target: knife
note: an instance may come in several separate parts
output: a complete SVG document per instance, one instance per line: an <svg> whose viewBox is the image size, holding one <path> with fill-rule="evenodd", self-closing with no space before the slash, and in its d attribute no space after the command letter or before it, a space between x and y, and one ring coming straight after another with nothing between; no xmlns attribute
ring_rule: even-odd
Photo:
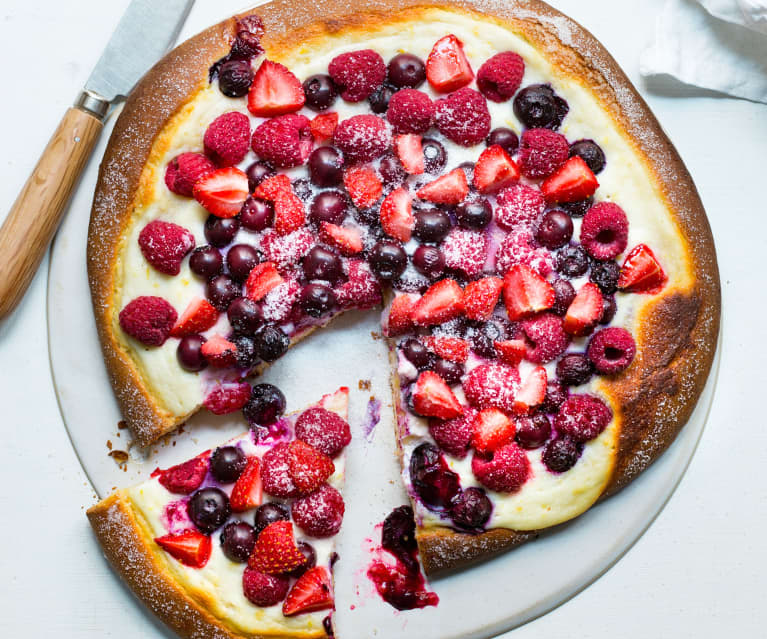
<svg viewBox="0 0 767 639"><path fill-rule="evenodd" d="M0 321L11 313L23 297L59 224L80 175L97 141L112 106L127 95L143 74L173 45L195 0L132 0L75 103L67 111L17 198L0 230Z"/></svg>

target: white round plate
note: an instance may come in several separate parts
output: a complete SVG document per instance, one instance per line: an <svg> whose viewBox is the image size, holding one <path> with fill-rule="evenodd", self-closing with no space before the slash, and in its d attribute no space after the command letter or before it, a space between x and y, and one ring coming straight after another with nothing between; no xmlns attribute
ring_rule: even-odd
<svg viewBox="0 0 767 639"><path fill-rule="evenodd" d="M388 379L388 360L384 341L371 339L371 332L379 330L379 313L350 313L295 348L268 370L263 379L280 385L288 399L288 410L296 410L343 385L350 386L353 439L347 458L346 517L339 541L340 562L336 566L337 625L339 638L359 636L359 628L368 628L367 636L431 639L486 638L507 631L560 605L605 572L642 534L666 503L684 473L699 440L714 393L719 356L694 415L670 448L649 470L618 495L597 506L574 521L547 532L536 541L469 570L433 581L432 586L441 599L438 607L398 613L380 600L364 574L370 559L366 549L375 527L392 508L407 502L400 480L393 435L393 418ZM108 452L128 449L130 433L117 427L120 417L102 360L91 309L86 272L86 232L98 165L114 121L112 116L53 246L49 275L48 322L51 365L61 412L76 452L98 495L104 497L116 488L143 481L156 466L166 467L184 460L243 431L248 426L240 417L219 417L204 412L191 419L181 433L166 438L144 455L132 450L129 463L119 466ZM184 29L183 38L221 18L222 6L201 8L210 3L200 3ZM361 429L369 396L382 400L381 421L369 439ZM370 390L359 390L360 380L371 380ZM85 519L82 534L88 534Z"/></svg>

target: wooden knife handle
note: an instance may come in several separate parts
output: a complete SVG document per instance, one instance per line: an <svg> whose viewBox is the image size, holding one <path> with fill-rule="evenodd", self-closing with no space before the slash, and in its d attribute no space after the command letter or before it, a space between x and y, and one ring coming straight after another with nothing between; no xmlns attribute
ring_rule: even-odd
<svg viewBox="0 0 767 639"><path fill-rule="evenodd" d="M16 200L0 230L0 320L12 312L24 295L60 222L64 211L85 164L104 126L100 119L78 107L70 107L66 113Z"/></svg>

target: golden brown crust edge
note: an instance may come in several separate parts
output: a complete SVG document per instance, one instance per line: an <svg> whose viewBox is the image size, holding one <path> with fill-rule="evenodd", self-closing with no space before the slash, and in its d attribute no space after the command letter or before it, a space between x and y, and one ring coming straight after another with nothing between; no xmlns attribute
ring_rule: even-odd
<svg viewBox="0 0 767 639"><path fill-rule="evenodd" d="M271 635L264 637L260 635L242 634L226 627L196 602L175 583L171 575L156 559L128 501L118 492L92 507L86 513L105 556L132 591L160 620L182 637L189 639L292 639L293 635Z"/></svg>

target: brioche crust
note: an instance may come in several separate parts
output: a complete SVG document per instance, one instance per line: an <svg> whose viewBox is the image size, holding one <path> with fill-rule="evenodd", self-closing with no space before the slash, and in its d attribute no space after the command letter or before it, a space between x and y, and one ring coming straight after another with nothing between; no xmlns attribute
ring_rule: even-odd
<svg viewBox="0 0 767 639"><path fill-rule="evenodd" d="M576 23L539 0L500 2L489 0L394 0L389 2L328 0L320 5L304 0L277 0L253 10L265 21L266 33L262 42L267 51L284 52L334 34L374 31L382 22L418 22L431 7L443 8L493 20L527 39L567 76L586 86L621 130L631 139L638 155L655 178L657 189L667 202L686 253L689 286L685 289L669 288L659 296L649 296L639 314L635 332L638 353L632 366L619 376L601 381L600 391L609 397L621 429L612 472L600 499L617 492L651 464L666 449L689 418L706 381L716 349L720 312L720 285L713 239L698 192L680 157L639 94L611 56L591 34ZM189 417L170 415L151 394L115 329L117 311L113 303L115 267L125 229L138 202L142 173L160 133L205 84L209 65L227 52L236 27L234 17L207 30L178 47L152 69L134 90L118 121L102 163L89 230L88 265L95 315L109 376L124 415L138 442L145 446ZM446 528L419 529L417 538L427 574L458 568L534 538L535 531L491 530L474 536Z"/></svg>

